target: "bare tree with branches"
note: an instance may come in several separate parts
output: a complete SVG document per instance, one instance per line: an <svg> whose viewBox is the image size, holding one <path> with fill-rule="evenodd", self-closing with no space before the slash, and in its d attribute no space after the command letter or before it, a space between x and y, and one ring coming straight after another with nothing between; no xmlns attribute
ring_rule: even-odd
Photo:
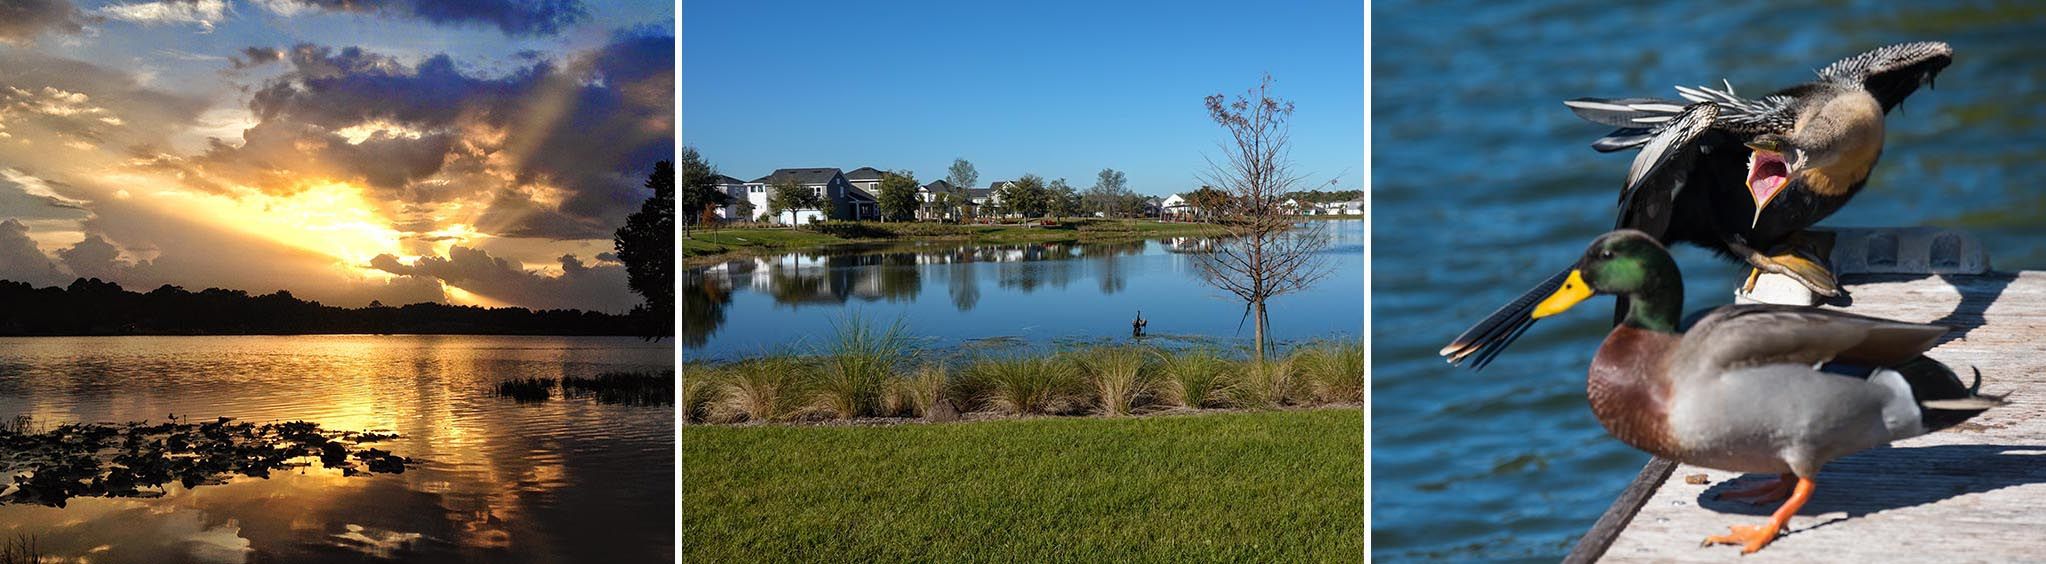
<svg viewBox="0 0 2046 564"><path fill-rule="evenodd" d="M1267 301L1308 288L1329 274L1331 265L1323 253L1330 243L1319 222L1297 224L1281 206L1284 194L1294 191L1304 177L1294 171L1290 153L1290 121L1295 105L1272 94L1273 79L1267 73L1257 86L1232 99L1218 93L1204 98L1210 117L1228 132L1227 140L1217 143L1227 158L1221 161L1207 156L1208 170L1201 174L1202 181L1228 194L1231 202L1221 210L1218 219L1229 235L1212 253L1197 255L1196 266L1204 281L1245 301L1245 316L1254 323L1256 358L1261 361L1270 349Z"/></svg>

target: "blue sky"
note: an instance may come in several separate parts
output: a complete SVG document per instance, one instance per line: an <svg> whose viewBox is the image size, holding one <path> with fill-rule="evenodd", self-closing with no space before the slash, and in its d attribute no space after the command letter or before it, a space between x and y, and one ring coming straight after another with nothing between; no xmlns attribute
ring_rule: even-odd
<svg viewBox="0 0 2046 564"><path fill-rule="evenodd" d="M1279 95L1298 104L1293 127L1294 161L1312 181L1336 180L1340 188L1358 188L1366 174L1363 153L1363 7L1355 1L1298 3L1182 2L1159 7L1095 1L866 3L699 0L683 5L682 137L724 173L750 180L781 167L873 167L912 170L922 182L942 178L955 156L974 162L982 184L1032 173L1085 188L1103 167L1124 171L1136 191L1161 195L1192 188L1223 135L1201 106L1204 95L1241 93L1270 71Z"/></svg>

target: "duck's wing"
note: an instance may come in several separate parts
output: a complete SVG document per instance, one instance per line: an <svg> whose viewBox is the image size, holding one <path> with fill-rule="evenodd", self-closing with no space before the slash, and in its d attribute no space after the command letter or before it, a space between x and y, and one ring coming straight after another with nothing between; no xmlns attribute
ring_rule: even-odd
<svg viewBox="0 0 2046 564"><path fill-rule="evenodd" d="M1672 359L1672 369L1713 373L1771 364L1799 364L1813 366L1835 361L1874 367L1895 367L1910 362L1931 349L1951 329L1943 326L1896 321L1809 307L1756 304L1723 306L1696 323L1684 337Z"/></svg>
<svg viewBox="0 0 2046 564"><path fill-rule="evenodd" d="M1677 196L1686 187L1698 157L1703 153L1701 143L1718 118L1721 109L1714 103L1696 103L1685 108L1642 145L1631 165L1619 198L1619 209L1616 215L1615 229L1636 229L1660 239L1665 235L1673 213Z"/></svg>
<svg viewBox="0 0 2046 564"><path fill-rule="evenodd" d="M1952 47L1944 42L1930 41L1890 45L1838 61L1818 71L1820 78L1829 81L1855 83L1867 90L1878 100L1885 112L1900 104L1922 84L1932 84L1937 74L1952 62Z"/></svg>

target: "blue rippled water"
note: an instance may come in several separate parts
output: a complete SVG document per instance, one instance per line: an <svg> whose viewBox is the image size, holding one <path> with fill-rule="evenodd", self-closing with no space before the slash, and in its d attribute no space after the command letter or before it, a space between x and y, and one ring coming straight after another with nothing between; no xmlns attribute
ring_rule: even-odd
<svg viewBox="0 0 2046 564"><path fill-rule="evenodd" d="M1585 368L1608 323L1604 315L1573 315L1540 324L1482 374L1449 367L1434 352L1468 325L1575 258L1589 240L1611 226L1613 201L1631 154L1598 155L1586 146L1605 129L1578 121L1559 102L1576 96L1673 95L1671 84L1717 84L1725 77L1743 94L1758 95L1808 78L1824 64L1883 44L1940 39L1955 46L1955 61L1931 91L1921 90L1888 119L1887 147L1868 189L1825 225L1846 226L1934 225L1965 228L1981 237L1999 270L2046 268L2046 146L2042 144L2046 83L2046 6L2009 2L1727 2L1657 5L1578 1L1522 5L1394 0L1373 5L1373 408L1373 557L1381 561L1556 560L1592 522L1648 457L1607 437L1582 399ZM1688 246L1677 252L1693 308L1725 303L1741 271Z"/></svg>

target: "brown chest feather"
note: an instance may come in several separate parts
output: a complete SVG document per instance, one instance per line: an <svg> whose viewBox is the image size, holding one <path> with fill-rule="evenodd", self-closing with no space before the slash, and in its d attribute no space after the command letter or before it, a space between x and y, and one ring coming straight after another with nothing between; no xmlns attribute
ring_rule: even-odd
<svg viewBox="0 0 2046 564"><path fill-rule="evenodd" d="M1624 326L1612 330L1594 359L1589 372L1587 394L1591 408L1597 418L1614 437L1630 445L1661 457L1675 459L1679 447L1668 425L1670 382L1666 371L1668 358L1680 336Z"/></svg>

